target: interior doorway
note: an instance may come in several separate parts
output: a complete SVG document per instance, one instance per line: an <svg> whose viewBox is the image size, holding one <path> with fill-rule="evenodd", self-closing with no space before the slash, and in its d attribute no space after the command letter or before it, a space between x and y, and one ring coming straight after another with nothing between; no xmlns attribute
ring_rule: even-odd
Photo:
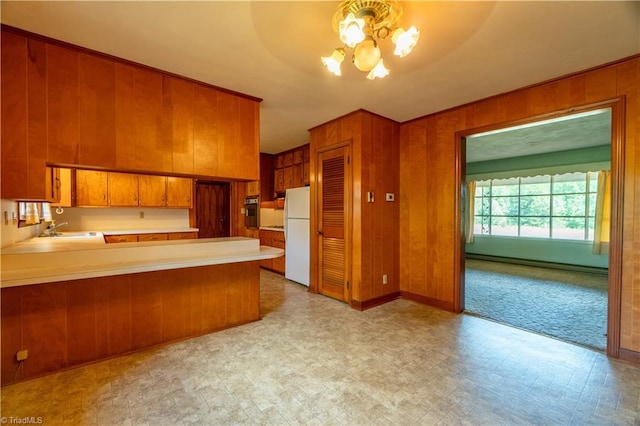
<svg viewBox="0 0 640 426"><path fill-rule="evenodd" d="M499 147L499 143L489 144L489 148L495 153L503 154L512 149L522 153L531 155L525 161L521 161L521 168L527 173L520 173L524 176L557 175L572 172L561 164L555 163L544 165L537 166L530 161L534 155L552 157L551 150L544 147L545 142L556 147L553 151L568 151L573 150L573 154L581 154L574 149L583 149L588 150L588 146L577 145L573 147L553 142L554 135L549 135L538 141L531 139L531 135L537 130L542 130L541 123L546 120L552 123L570 122L576 118L594 116L604 112L603 116L607 116L607 131L609 136L607 149L610 154L610 221L605 225L610 235L608 254L599 258L606 257L609 272L606 282L606 304L603 309L607 312L603 328L606 332L606 350L608 355L617 357L619 352L621 271L621 245L622 237L621 233L622 191L621 179L623 171L623 140L621 131L622 125L620 100L608 103L554 114L551 121L548 116L512 124L515 129L530 129L522 133L529 135L522 140L531 145L527 149L511 146L507 149ZM519 209L513 214L500 211L494 217L490 214L479 218L480 223L470 229L469 207L468 198L477 196L476 189L467 187L468 180L486 177L489 182L493 178L504 180L495 182L499 185L506 180L516 178L509 175L510 170L503 167L496 176L492 176L493 171L487 168L479 172L477 167L473 170L468 170L468 164L469 144L467 139L478 134L487 136L504 134L513 144L517 145L517 137L513 138L514 132L510 135L503 128L493 127L466 131L458 134L460 146L457 156L460 174L460 192L458 200L460 208L460 249L458 250L460 270L456 275L460 285L456 299L459 303L459 311L465 311L466 300L468 297L466 288L469 277L465 277L468 242L467 238L470 233L482 234L492 234L487 230L494 226L498 228L496 239L503 239L502 243L506 242L501 253L490 255L484 260L499 261L501 257L512 258L518 258L517 249L524 240L519 238L523 233L532 232L535 226L528 229L522 230L522 213ZM552 189L546 196L550 196L549 205L550 212L547 221L548 236L527 235L538 243L545 239L550 243L556 238L562 238L555 234L552 225L554 218L553 209L554 205ZM513 200L523 197L519 200L520 204L524 197L529 197L529 202L534 194L525 193L529 188L525 188L523 193L523 186L522 176L518 176L517 194L503 193L498 192L497 198L504 197L502 201L511 195ZM590 245L593 238L593 226L589 221L589 212L585 211L584 220L586 225L584 244ZM486 205L480 206L480 210L493 208L499 211L500 203L489 198ZM585 168L590 170L602 168L600 164L586 164ZM483 166L487 167L497 159L483 159ZM582 199L595 198L595 194L581 194ZM542 150L534 153L527 151L531 146ZM553 178L550 176L550 188L553 188ZM581 314L591 315L586 308ZM540 245L534 250L541 254ZM557 260L552 257L548 262L553 263ZM536 221L529 220L527 225L531 225ZM507 219L512 219L516 221L509 224ZM476 174L470 179L466 178L471 174ZM560 208L561 203L556 203L556 208ZM540 266L534 259L534 266ZM590 209L587 200L586 209ZM510 306L517 310L519 306ZM575 237L569 237L565 240L570 240ZM518 209L523 207L517 204ZM555 218L559 222L561 218Z"/></svg>
<svg viewBox="0 0 640 426"><path fill-rule="evenodd" d="M199 230L198 235L199 238L209 238L226 237L230 236L230 183L218 182L198 181L196 185L195 208L196 226Z"/></svg>

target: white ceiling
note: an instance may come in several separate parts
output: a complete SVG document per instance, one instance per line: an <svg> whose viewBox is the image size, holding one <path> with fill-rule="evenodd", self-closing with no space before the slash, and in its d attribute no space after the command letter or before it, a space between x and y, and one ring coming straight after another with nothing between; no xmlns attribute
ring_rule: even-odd
<svg viewBox="0 0 640 426"><path fill-rule="evenodd" d="M6 24L261 98L261 152L276 153L308 142L308 129L359 108L363 108L401 122L451 107L640 53L640 2L592 1L546 2L404 2L403 26L416 25L421 31L421 38L413 53L398 60L383 48L383 56L392 73L385 79L369 81L345 59L342 78L329 74L320 62L320 56L328 56L340 43L330 23L338 1L252 1L122 1L118 2L10 1L1 2L1 21Z"/></svg>

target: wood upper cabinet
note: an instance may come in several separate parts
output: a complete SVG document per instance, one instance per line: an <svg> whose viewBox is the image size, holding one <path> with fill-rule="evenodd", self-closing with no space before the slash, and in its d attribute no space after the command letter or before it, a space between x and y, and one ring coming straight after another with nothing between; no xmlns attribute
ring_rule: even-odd
<svg viewBox="0 0 640 426"><path fill-rule="evenodd" d="M246 185L246 195L249 196L256 196L260 195L260 182L258 181L248 181Z"/></svg>
<svg viewBox="0 0 640 426"><path fill-rule="evenodd" d="M212 176L219 176L218 161L218 133L216 119L218 109L216 93L215 89L195 84L194 91L193 141L194 157L194 173L199 175Z"/></svg>
<svg viewBox="0 0 640 426"><path fill-rule="evenodd" d="M166 177L167 181L166 190L167 194L166 199L166 207L185 208L191 208L193 205L193 199L192 195L193 191L193 180L189 178L173 177Z"/></svg>
<svg viewBox="0 0 640 426"><path fill-rule="evenodd" d="M134 76L134 96L135 132L136 156L136 169L155 171L172 171L172 147L170 138L163 134L162 118L163 114L163 75L158 72L135 67Z"/></svg>
<svg viewBox="0 0 640 426"><path fill-rule="evenodd" d="M2 198L41 201L52 201L49 189L54 182L47 181L52 175L46 171L47 139L47 112L46 71L47 65L46 46L42 41L31 40L19 35L2 31L0 52L2 65L0 94L2 130L0 134L2 157L1 168Z"/></svg>
<svg viewBox="0 0 640 426"><path fill-rule="evenodd" d="M129 171L142 170L165 175L178 174L207 176L224 179L259 180L259 100L213 87L55 41L50 42L42 37L35 38L17 29L2 27L2 85L1 90L2 112L2 196L6 198L48 200L46 165Z"/></svg>
<svg viewBox="0 0 640 426"><path fill-rule="evenodd" d="M46 50L47 54L47 66L46 70L47 88L47 133L48 137L47 146L47 160L54 163L68 164L73 165L79 164L80 141L79 130L79 83L78 66L79 52L52 44L47 44Z"/></svg>
<svg viewBox="0 0 640 426"><path fill-rule="evenodd" d="M168 138L167 145L172 147L172 172L177 173L192 174L194 169L194 104L195 100L194 83L178 78L164 75L163 80L163 137Z"/></svg>
<svg viewBox="0 0 640 426"><path fill-rule="evenodd" d="M108 175L108 190L109 206L116 207L137 207L139 204L139 176L134 174L122 173L110 173Z"/></svg>
<svg viewBox="0 0 640 426"><path fill-rule="evenodd" d="M139 206L144 207L165 207L167 204L167 199L166 195L167 191L167 178L163 176L140 175L138 176L139 182Z"/></svg>
<svg viewBox="0 0 640 426"><path fill-rule="evenodd" d="M116 164L116 75L114 62L94 55L80 53L78 57L78 107L79 151L77 164L84 165L96 165L107 168L114 168Z"/></svg>
<svg viewBox="0 0 640 426"><path fill-rule="evenodd" d="M274 192L280 196L285 193L286 189L304 186L310 184L310 169L309 144L281 153L275 156L274 164L275 168L274 175Z"/></svg>
<svg viewBox="0 0 640 426"><path fill-rule="evenodd" d="M274 191L276 194L280 194L285 192L284 175L284 169L280 168L282 169L276 169L274 173Z"/></svg>
<svg viewBox="0 0 640 426"><path fill-rule="evenodd" d="M106 207L109 205L108 198L108 172L82 170L75 170L76 200L76 206L81 207Z"/></svg>

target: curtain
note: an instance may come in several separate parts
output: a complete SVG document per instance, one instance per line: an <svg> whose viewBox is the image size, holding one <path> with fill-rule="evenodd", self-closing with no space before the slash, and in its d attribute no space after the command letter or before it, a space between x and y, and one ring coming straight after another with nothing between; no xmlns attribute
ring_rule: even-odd
<svg viewBox="0 0 640 426"><path fill-rule="evenodd" d="M25 220L26 224L36 224L40 223L40 216L38 207L38 203L26 202L24 205L23 219Z"/></svg>
<svg viewBox="0 0 640 426"><path fill-rule="evenodd" d="M610 230L611 193L610 171L599 171L598 176L598 183L596 203L595 221L593 247L592 253L596 254L605 254L609 252Z"/></svg>
<svg viewBox="0 0 640 426"><path fill-rule="evenodd" d="M47 222L51 222L52 221L52 217L51 208L49 203L43 203L41 204L42 208L42 215L43 221Z"/></svg>
<svg viewBox="0 0 640 426"><path fill-rule="evenodd" d="M475 205L475 199L476 181L470 181L466 183L466 192L467 196L466 198L465 213L464 222L465 242L471 245L474 241L474 227Z"/></svg>

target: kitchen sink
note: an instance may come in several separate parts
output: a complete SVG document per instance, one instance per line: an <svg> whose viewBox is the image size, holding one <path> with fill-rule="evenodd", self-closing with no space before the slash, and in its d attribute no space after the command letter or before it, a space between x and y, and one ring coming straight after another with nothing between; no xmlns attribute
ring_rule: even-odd
<svg viewBox="0 0 640 426"><path fill-rule="evenodd" d="M51 235L41 234L40 237L49 238L80 238L95 237L97 236L96 232L85 232L79 231L77 232L57 232Z"/></svg>

